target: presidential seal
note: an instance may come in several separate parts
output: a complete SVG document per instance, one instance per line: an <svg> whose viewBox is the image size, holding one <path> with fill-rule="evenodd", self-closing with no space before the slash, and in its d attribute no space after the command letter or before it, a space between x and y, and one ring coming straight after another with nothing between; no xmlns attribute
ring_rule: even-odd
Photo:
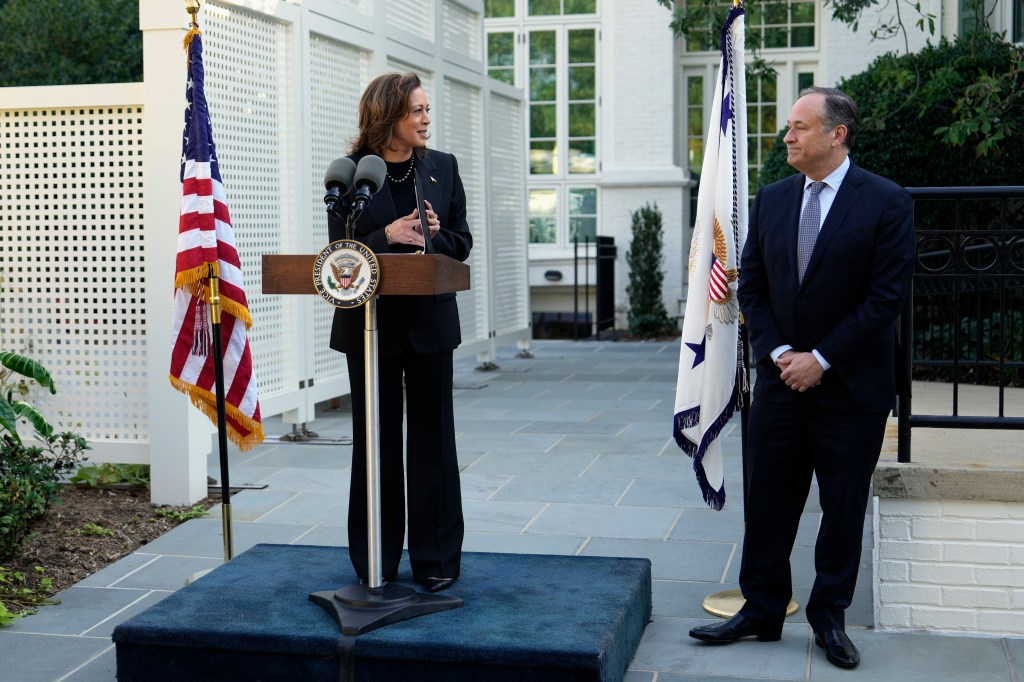
<svg viewBox="0 0 1024 682"><path fill-rule="evenodd" d="M379 264L373 252L362 243L350 240L339 240L330 244L319 253L315 261L313 271L314 286L318 294L331 305L341 308L354 308L363 305L374 295L378 286Z"/></svg>

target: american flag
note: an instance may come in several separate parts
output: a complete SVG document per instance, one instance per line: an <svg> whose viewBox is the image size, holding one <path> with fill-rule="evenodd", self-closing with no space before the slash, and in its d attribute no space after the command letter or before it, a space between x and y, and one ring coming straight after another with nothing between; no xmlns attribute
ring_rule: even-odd
<svg viewBox="0 0 1024 682"><path fill-rule="evenodd" d="M743 5L732 8L722 30L722 55L703 160L693 235L690 248L688 291L683 323L673 429L677 445L693 459L693 468L705 502L714 509L721 509L725 502L724 469L719 437L739 403L741 382L746 380L739 337L739 310L736 295L740 253L746 236L748 201L745 79L743 49Z"/></svg>
<svg viewBox="0 0 1024 682"><path fill-rule="evenodd" d="M227 435L242 451L260 444L264 439L256 381L247 330L253 324L247 305L239 256L236 249L223 185L221 179L205 95L201 35L194 27L186 39L188 59L184 137L181 160L182 197L177 250L170 379L173 386L189 396L194 405L217 423L215 374L210 299L210 274L217 275L222 312L220 326L223 358Z"/></svg>

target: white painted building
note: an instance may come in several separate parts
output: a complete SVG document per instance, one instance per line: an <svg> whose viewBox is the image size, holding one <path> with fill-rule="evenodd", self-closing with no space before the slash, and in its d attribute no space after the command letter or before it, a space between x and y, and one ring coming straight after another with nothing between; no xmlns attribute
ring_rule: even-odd
<svg viewBox="0 0 1024 682"><path fill-rule="evenodd" d="M529 275L532 313L573 311L573 237L611 236L617 248L615 283L616 327L625 329L628 306L626 254L631 238L631 213L647 203L656 203L664 216L664 302L670 315L681 313L686 287L686 264L704 142L719 57L717 51L700 51L673 37L669 25L672 14L655 0L487 0L484 4L489 75L522 88L529 103L525 134L530 158L528 185L531 232ZM785 0L769 3L752 0L747 9L746 26L761 29L761 56L778 71L776 83L747 82L748 121L752 198L761 165L801 88L811 85L834 86L841 78L860 73L881 53L904 50L902 39L871 41L871 31L892 20L896 5L885 2L861 16L858 32L831 18L831 8L820 0ZM971 18L965 0L924 0L921 11L934 16L935 40L956 35ZM1024 0L996 0L990 20L994 29L1021 40L1024 35ZM912 51L925 45L929 35L915 28L914 8L904 3L899 8L908 27L908 45ZM594 282L594 273L580 269L578 277Z"/></svg>

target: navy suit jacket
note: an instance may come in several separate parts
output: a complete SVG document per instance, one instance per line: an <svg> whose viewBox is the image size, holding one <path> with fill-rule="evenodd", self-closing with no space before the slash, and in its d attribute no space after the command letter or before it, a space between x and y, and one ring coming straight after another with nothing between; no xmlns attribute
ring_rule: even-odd
<svg viewBox="0 0 1024 682"><path fill-rule="evenodd" d="M453 350L461 344L461 332L455 292L437 295L415 296L380 296L377 307L378 351L381 357L395 357L410 346L418 353L428 354ZM473 246L466 215L466 198L455 156L431 149L425 158L418 158L416 164L422 180L424 195L439 217L441 228L432 238L435 252L464 262ZM375 253L402 253L414 250L406 246L388 245L384 231L386 226L400 217L394 206L388 185L386 181L354 226L354 239L366 245ZM332 349L347 353L362 354L366 312L361 307L354 309L336 309L329 343ZM329 237L332 242L345 238L345 223L328 214ZM357 164L363 154L349 156Z"/></svg>
<svg viewBox="0 0 1024 682"><path fill-rule="evenodd" d="M749 331L751 352L756 364L755 398L772 402L790 402L802 397L824 407L853 412L885 412L895 405L896 321L911 290L916 248L912 201L907 191L890 181L851 164L822 226L802 283L798 281L796 248L805 175L797 174L759 190L751 210L748 234L742 254L738 299ZM797 351L817 350L832 367L824 373L821 385L800 394L787 387L770 356L771 350L788 343Z"/></svg>

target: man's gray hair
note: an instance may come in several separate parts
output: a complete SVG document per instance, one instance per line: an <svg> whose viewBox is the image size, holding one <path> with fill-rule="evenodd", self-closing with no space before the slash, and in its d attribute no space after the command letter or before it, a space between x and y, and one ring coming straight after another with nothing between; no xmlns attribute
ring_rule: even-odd
<svg viewBox="0 0 1024 682"><path fill-rule="evenodd" d="M848 150L852 150L859 131L860 121L859 108L850 96L837 89L813 86L804 89L799 93L800 97L813 94L819 94L824 96L824 102L822 107L821 120L827 133L838 125L846 125L847 133L844 143Z"/></svg>

